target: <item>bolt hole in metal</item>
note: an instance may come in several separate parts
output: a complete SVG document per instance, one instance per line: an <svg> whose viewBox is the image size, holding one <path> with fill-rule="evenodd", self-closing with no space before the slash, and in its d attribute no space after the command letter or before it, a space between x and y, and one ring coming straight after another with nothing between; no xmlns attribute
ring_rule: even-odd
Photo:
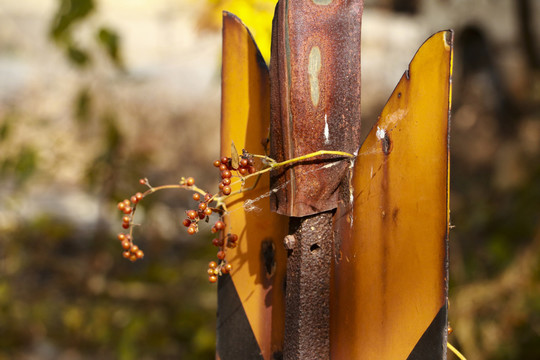
<svg viewBox="0 0 540 360"><path fill-rule="evenodd" d="M310 252L313 253L317 253L321 250L320 246L316 243L310 246Z"/></svg>

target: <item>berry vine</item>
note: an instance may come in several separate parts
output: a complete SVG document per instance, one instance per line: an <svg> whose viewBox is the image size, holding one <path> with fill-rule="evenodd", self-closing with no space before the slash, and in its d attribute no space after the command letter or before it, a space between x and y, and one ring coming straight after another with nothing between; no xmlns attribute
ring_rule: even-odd
<svg viewBox="0 0 540 360"><path fill-rule="evenodd" d="M215 283L220 275L230 273L233 269L232 265L227 261L227 249L235 248L238 244L239 236L234 233L226 232L226 226L224 217L227 213L225 199L229 196L248 191L255 187L258 181L250 188L245 187L246 180L251 177L256 177L281 166L323 155L335 155L339 156L336 160L355 157L347 152L321 150L316 152L281 162L277 162L273 159L264 155L251 154L244 150L239 156L233 143L231 151L231 157L223 157L212 164L218 169L220 174L219 190L217 194L212 194L197 187L193 177L186 178L182 177L178 184L163 185L155 187L151 186L147 178L140 179L139 183L147 187L146 191L137 193L117 204L117 208L122 214L122 227L127 231L119 233L117 237L123 249L123 257L132 261L144 258L144 252L133 242L133 228L138 225L134 221L135 212L139 203L147 196L161 190L168 189L181 189L193 192L192 199L198 203L195 208L186 210L186 215L181 222L189 235L195 235L199 230L200 221L209 222L211 215L217 214L218 218L211 228L211 233L217 234L211 243L218 248L216 256L218 261L210 261L207 271L210 283ZM232 189L235 184L241 184L240 189L233 191Z"/></svg>

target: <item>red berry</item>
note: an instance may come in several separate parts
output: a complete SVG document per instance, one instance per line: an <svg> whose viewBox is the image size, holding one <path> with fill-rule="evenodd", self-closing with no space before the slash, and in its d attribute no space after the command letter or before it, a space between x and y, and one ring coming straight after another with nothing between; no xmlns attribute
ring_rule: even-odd
<svg viewBox="0 0 540 360"><path fill-rule="evenodd" d="M120 233L121 234L118 234L117 238L119 239L117 240L124 241L126 239L126 235L124 233Z"/></svg>
<svg viewBox="0 0 540 360"><path fill-rule="evenodd" d="M238 239L238 235L236 234L230 234L228 238L229 241L236 242Z"/></svg>
<svg viewBox="0 0 540 360"><path fill-rule="evenodd" d="M129 206L130 204L130 200L126 199L124 200L123 201L125 205L125 206Z"/></svg>
<svg viewBox="0 0 540 360"><path fill-rule="evenodd" d="M189 219L184 219L183 222L182 222L185 227L189 227L191 224L191 220Z"/></svg>
<svg viewBox="0 0 540 360"><path fill-rule="evenodd" d="M223 178L221 182L224 186L226 185L230 185L231 183L231 179L229 178L224 178L224 180Z"/></svg>
<svg viewBox="0 0 540 360"><path fill-rule="evenodd" d="M221 163L220 160L215 160L213 164L215 167L220 167Z"/></svg>
<svg viewBox="0 0 540 360"><path fill-rule="evenodd" d="M122 226L124 229L128 229L130 226L130 224L128 223L123 223Z"/></svg>
<svg viewBox="0 0 540 360"><path fill-rule="evenodd" d="M200 194L198 193L194 193L192 197L193 197L193 200L198 201L200 200Z"/></svg>
<svg viewBox="0 0 540 360"><path fill-rule="evenodd" d="M207 203L212 197L213 196L209 193L206 193L204 199Z"/></svg>
<svg viewBox="0 0 540 360"><path fill-rule="evenodd" d="M132 212L132 208L129 206L125 206L123 210L124 214L130 214Z"/></svg>
<svg viewBox="0 0 540 360"><path fill-rule="evenodd" d="M221 172L221 177L224 178L230 178L232 175L230 171L229 170L225 170Z"/></svg>
<svg viewBox="0 0 540 360"><path fill-rule="evenodd" d="M219 186L218 186L220 190L224 190L222 189L226 186L224 184L220 182Z"/></svg>
<svg viewBox="0 0 540 360"><path fill-rule="evenodd" d="M135 198L136 197L138 201L142 200L143 198L144 197L142 193L138 192L135 194Z"/></svg>
<svg viewBox="0 0 540 360"><path fill-rule="evenodd" d="M147 183L147 180L142 178L140 179L139 180L139 184L144 185L148 184Z"/></svg>
<svg viewBox="0 0 540 360"><path fill-rule="evenodd" d="M217 247L219 247L223 246L224 243L222 239L220 239L216 238L212 240L212 244Z"/></svg>
<svg viewBox="0 0 540 360"><path fill-rule="evenodd" d="M219 167L220 171L223 171L228 170L228 166L225 164L221 164Z"/></svg>
<svg viewBox="0 0 540 360"><path fill-rule="evenodd" d="M134 195L132 197L131 195L131 199L130 197L132 203L134 204L138 203L139 199Z"/></svg>
<svg viewBox="0 0 540 360"><path fill-rule="evenodd" d="M231 187L229 186L224 186L222 190L223 194L225 195L229 195L231 192Z"/></svg>
<svg viewBox="0 0 540 360"><path fill-rule="evenodd" d="M215 233L219 232L218 231L214 225L211 229L211 233L215 234Z"/></svg>
<svg viewBox="0 0 540 360"><path fill-rule="evenodd" d="M131 247L131 242L126 240L125 239L122 243L122 248L125 250L129 250Z"/></svg>
<svg viewBox="0 0 540 360"><path fill-rule="evenodd" d="M229 161L229 158L227 157L222 157L221 159L221 163L227 165Z"/></svg>
<svg viewBox="0 0 540 360"><path fill-rule="evenodd" d="M125 207L125 206L124 202L120 202L117 204L117 208L121 211L123 211Z"/></svg>
<svg viewBox="0 0 540 360"><path fill-rule="evenodd" d="M238 170L239 174L243 176L247 175L249 171L248 170L247 168L239 168Z"/></svg>
<svg viewBox="0 0 540 360"><path fill-rule="evenodd" d="M203 212L199 211L198 214L200 220L204 219L206 216L207 215Z"/></svg>
<svg viewBox="0 0 540 360"><path fill-rule="evenodd" d="M243 167L247 167L249 164L248 159L244 158L242 158L239 163L240 166Z"/></svg>
<svg viewBox="0 0 540 360"><path fill-rule="evenodd" d="M253 166L249 166L248 168L248 172L251 174L255 173L256 171L255 167Z"/></svg>
<svg viewBox="0 0 540 360"><path fill-rule="evenodd" d="M190 177L186 179L186 185L189 186L193 186L195 182L194 178L192 177Z"/></svg>
<svg viewBox="0 0 540 360"><path fill-rule="evenodd" d="M210 263L209 261L208 267L211 269L216 269L217 267L217 263L215 261L211 261Z"/></svg>
<svg viewBox="0 0 540 360"><path fill-rule="evenodd" d="M218 259L222 260L226 257L226 253L223 250L219 250L221 251L218 251L217 256Z"/></svg>
<svg viewBox="0 0 540 360"><path fill-rule="evenodd" d="M206 216L210 216L212 213L212 209L208 207L204 210L204 212Z"/></svg>
<svg viewBox="0 0 540 360"><path fill-rule="evenodd" d="M225 225L222 221L218 220L214 225L214 227L218 230L224 229Z"/></svg>
<svg viewBox="0 0 540 360"><path fill-rule="evenodd" d="M205 202L201 202L200 204L199 202L199 210L203 211L207 208L207 204Z"/></svg>
<svg viewBox="0 0 540 360"><path fill-rule="evenodd" d="M197 215L197 212L194 210L191 210L187 211L187 217L192 220L196 219Z"/></svg>

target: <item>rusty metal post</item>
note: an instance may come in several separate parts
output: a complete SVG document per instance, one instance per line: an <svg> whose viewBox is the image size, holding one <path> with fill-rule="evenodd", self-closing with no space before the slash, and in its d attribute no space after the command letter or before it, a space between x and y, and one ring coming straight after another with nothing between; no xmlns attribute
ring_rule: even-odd
<svg viewBox="0 0 540 360"><path fill-rule="evenodd" d="M363 0L280 0L276 8L273 26L270 73L271 95L270 155L279 162L320 150L334 150L355 153L359 147L360 135L360 35ZM326 158L319 158L294 164L274 172L271 176L271 186L274 191L270 201L274 211L291 217L290 234L284 241L289 252L287 263L286 305L284 359L330 359L329 335L330 329L329 312L330 274L333 252L333 214L340 203L349 202L349 162Z"/></svg>

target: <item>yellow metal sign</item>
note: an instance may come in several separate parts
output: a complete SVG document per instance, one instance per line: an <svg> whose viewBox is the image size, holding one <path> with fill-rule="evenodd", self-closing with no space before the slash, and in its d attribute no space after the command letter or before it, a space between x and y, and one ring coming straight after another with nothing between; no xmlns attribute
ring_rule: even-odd
<svg viewBox="0 0 540 360"><path fill-rule="evenodd" d="M353 204L351 212L347 214L348 230L336 254L335 287L331 299L331 343L333 359L435 359L446 350L447 250L449 215L448 186L449 172L449 153L448 130L451 90L452 46L452 31L443 31L432 36L420 48L386 104L378 120L360 149L353 171Z"/></svg>
<svg viewBox="0 0 540 360"><path fill-rule="evenodd" d="M223 359L245 359L250 358L272 359L273 353L280 354L283 347L284 308L284 283L286 264L286 256L283 241L288 229L288 219L270 211L269 196L269 173L262 175L254 189L244 193L229 196L226 201L228 214L225 218L227 227L226 232L239 234L238 247L227 250L227 261L234 267L231 276L221 276L218 293L218 342L217 357ZM270 105L269 98L269 77L267 67L247 29L238 18L228 12L223 15L223 46L221 132L221 156L231 156L231 144L234 143L239 152L243 149L255 154L265 154L269 130ZM244 188L250 188L256 181L249 178ZM257 343L248 343L252 336ZM238 183L232 192L240 188Z"/></svg>

